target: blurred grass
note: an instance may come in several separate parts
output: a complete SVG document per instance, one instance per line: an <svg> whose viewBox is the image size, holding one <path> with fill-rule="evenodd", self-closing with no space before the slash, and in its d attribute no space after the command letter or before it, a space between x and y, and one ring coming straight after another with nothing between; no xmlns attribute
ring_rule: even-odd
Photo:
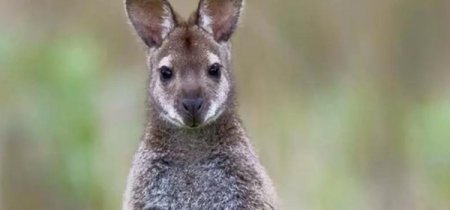
<svg viewBox="0 0 450 210"><path fill-rule="evenodd" d="M234 39L234 56L241 114L251 137L278 190L284 209L367 209L450 210L450 25L450 3L444 0L422 1L418 0L346 1L281 1L248 1L243 23ZM144 128L146 70L143 49L126 22L122 1L66 1L44 0L37 2L26 0L8 1L0 0L0 209L120 209L123 190L131 159ZM173 4L185 17L197 2L174 0Z"/></svg>

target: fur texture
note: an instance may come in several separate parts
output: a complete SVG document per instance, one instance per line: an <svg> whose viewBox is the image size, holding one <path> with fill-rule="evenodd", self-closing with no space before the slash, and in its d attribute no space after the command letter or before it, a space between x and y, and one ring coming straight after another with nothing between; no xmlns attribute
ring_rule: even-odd
<svg viewBox="0 0 450 210"><path fill-rule="evenodd" d="M186 22L182 21L173 11L169 3L164 0L127 0L127 9L130 19L138 34L148 47L149 88L148 95L148 122L143 139L135 156L128 179L123 206L124 210L260 210L277 209L275 192L265 170L258 159L236 113L236 106L234 92L234 81L230 53L231 45L228 40L236 28L243 0L202 0L196 13ZM183 110L182 99L193 97L201 98L204 102L196 117L188 116ZM207 70L214 64L220 64L221 77L211 77ZM161 66L170 68L174 76L169 80L161 80ZM199 127L190 127L191 120L197 121Z"/></svg>
<svg viewBox="0 0 450 210"><path fill-rule="evenodd" d="M124 210L159 209L157 210L182 209L204 210L223 209L236 210L240 209L257 210L276 209L274 190L263 167L259 163L257 156L253 150L237 117L230 113L222 114L218 120L202 129L183 130L171 128L163 121L148 127L145 137L140 146L134 160L133 167L130 173L125 197Z"/></svg>

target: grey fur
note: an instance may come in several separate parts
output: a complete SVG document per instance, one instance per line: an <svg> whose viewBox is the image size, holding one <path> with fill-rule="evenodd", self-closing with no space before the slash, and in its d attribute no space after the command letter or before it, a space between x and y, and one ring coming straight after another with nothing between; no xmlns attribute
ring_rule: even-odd
<svg viewBox="0 0 450 210"><path fill-rule="evenodd" d="M277 209L275 192L268 176L258 159L236 113L233 78L231 68L230 45L228 41L219 43L214 40L213 36L200 29L194 17L184 24L177 20L177 26L159 47L149 46L149 64L150 76L148 102L148 122L144 137L135 156L128 180L123 206L123 210L239 210L262 210ZM224 78L231 82L226 101L222 106L222 111L210 122L204 122L200 127L192 128L175 125L161 115L164 111L152 91L159 79L155 66L161 57L173 54L176 66L182 66L185 70L178 72L179 77L199 75L198 80L202 80L206 89L201 91L202 97L211 101L217 97L217 91L212 90L216 84L203 75L200 70L196 70L207 64L205 60L207 52L215 52L220 58L224 67ZM176 95L184 85L188 85L179 78L159 94L166 94L175 102L180 96ZM240 11L241 0L230 0L235 4ZM223 0L203 0L201 4L218 1ZM131 4L135 1L141 2L146 0L128 0L127 5ZM168 5L167 1L159 0L149 0L163 2ZM229 30L235 30L233 25ZM195 81L196 85L202 81Z"/></svg>

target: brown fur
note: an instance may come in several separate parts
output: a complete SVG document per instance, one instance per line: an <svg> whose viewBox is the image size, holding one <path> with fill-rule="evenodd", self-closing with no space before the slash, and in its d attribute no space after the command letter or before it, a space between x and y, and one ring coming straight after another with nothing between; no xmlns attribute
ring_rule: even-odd
<svg viewBox="0 0 450 210"><path fill-rule="evenodd" d="M275 192L265 170L261 165L246 135L236 111L234 91L234 80L231 62L229 38L233 33L239 18L242 0L201 0L198 11L185 23L175 14L166 0L127 0L127 9L130 19L138 34L148 46L149 89L148 96L148 122L143 140L134 159L125 194L124 210L149 210L196 209L200 210L225 209L267 210L277 208ZM199 98L203 100L202 109L193 117L183 112L183 101L187 98ZM221 77L215 77L207 74L213 61L221 65ZM173 76L168 80L161 79L160 64L171 69ZM193 119L199 123L199 127L192 127L190 123ZM206 25L204 14L210 18L211 23Z"/></svg>

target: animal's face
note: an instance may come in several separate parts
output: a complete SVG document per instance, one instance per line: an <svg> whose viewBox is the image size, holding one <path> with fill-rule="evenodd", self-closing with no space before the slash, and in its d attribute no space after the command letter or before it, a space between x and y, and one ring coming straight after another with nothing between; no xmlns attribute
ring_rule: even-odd
<svg viewBox="0 0 450 210"><path fill-rule="evenodd" d="M233 90L229 39L237 24L243 0L204 0L200 2L199 9L188 22L184 22L175 14L167 1L161 0L127 0L127 8L131 21L139 35L149 48L148 62L150 78L149 93L150 101L162 118L177 126L195 128L213 121L219 117L232 102L231 97Z"/></svg>
<svg viewBox="0 0 450 210"><path fill-rule="evenodd" d="M201 29L197 27L179 28L174 30L169 36L164 44L149 57L151 79L150 86L150 97L157 106L162 117L177 125L183 126L196 127L208 122L212 121L221 114L226 107L232 87L231 82L231 78L229 52L229 44L218 43L205 32Z"/></svg>

